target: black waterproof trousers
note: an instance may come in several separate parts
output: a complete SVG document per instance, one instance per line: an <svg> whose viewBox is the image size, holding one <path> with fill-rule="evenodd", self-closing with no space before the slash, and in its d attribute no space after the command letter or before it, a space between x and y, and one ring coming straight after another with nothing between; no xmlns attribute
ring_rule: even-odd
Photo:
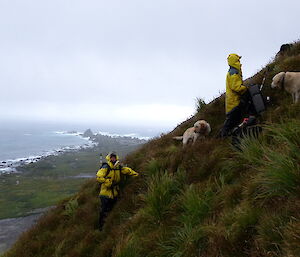
<svg viewBox="0 0 300 257"><path fill-rule="evenodd" d="M242 119L242 109L241 105L239 105L226 114L226 119L222 128L220 132L219 137L223 138L229 136L230 136L232 129L238 125L239 125Z"/></svg>
<svg viewBox="0 0 300 257"><path fill-rule="evenodd" d="M99 230L102 230L102 228L104 224L105 220L108 215L109 211L110 212L117 201L117 198L113 199L104 196L100 196L101 207L100 211L99 220Z"/></svg>

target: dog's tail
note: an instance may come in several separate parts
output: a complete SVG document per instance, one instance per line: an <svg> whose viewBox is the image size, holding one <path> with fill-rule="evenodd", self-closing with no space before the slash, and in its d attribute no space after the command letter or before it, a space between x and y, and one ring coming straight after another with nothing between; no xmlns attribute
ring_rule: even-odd
<svg viewBox="0 0 300 257"><path fill-rule="evenodd" d="M183 136L175 136L177 137L173 137L173 139L178 140L182 140L183 138Z"/></svg>

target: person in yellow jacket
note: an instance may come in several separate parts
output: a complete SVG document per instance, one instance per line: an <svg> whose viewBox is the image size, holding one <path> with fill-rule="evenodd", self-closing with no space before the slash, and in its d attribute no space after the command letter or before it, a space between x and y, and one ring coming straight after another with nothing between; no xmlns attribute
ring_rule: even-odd
<svg viewBox="0 0 300 257"><path fill-rule="evenodd" d="M99 218L99 229L101 230L104 224L104 221L108 214L112 209L116 202L118 197L120 188L119 189L119 184L121 181L121 174L132 176L138 176L138 173L128 167L123 167L119 162L119 158L116 153L112 152L106 156L107 163L103 163L101 167L97 173L97 181L101 184L100 195L99 193L101 204L101 208Z"/></svg>
<svg viewBox="0 0 300 257"><path fill-rule="evenodd" d="M242 118L242 110L243 108L241 102L241 98L243 94L247 91L247 87L243 85L243 82L241 66L242 66L240 62L241 56L234 54L229 54L227 59L229 67L229 70L227 74L226 81L226 97L225 101L226 117L223 127L221 131L221 137L225 137L229 135L232 129L239 124Z"/></svg>

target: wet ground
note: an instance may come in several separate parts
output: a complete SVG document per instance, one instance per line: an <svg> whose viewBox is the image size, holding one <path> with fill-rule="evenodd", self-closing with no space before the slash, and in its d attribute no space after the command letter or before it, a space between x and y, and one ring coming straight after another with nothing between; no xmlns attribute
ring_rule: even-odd
<svg viewBox="0 0 300 257"><path fill-rule="evenodd" d="M15 218L4 219L0 220L0 254L4 252L10 248L16 241L21 234L27 230L33 225L37 222L37 220L50 208L46 208L42 209L38 209L33 211L31 215L25 217Z"/></svg>

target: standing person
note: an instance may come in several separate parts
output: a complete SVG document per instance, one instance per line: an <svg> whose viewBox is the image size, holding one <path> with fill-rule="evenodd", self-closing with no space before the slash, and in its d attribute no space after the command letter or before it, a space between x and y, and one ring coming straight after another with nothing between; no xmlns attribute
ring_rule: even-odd
<svg viewBox="0 0 300 257"><path fill-rule="evenodd" d="M230 54L227 59L229 67L229 70L227 74L226 81L226 97L225 101L226 117L223 127L220 132L220 137L227 137L230 133L233 128L239 124L242 118L242 110L243 108L241 102L241 96L247 91L247 87L243 85L242 73L241 66L242 66L240 62L241 56L234 54Z"/></svg>
<svg viewBox="0 0 300 257"><path fill-rule="evenodd" d="M111 211L117 200L119 192L119 184L121 181L121 174L133 176L138 176L138 173L134 171L128 167L123 167L119 162L119 158L116 153L112 152L106 156L107 163L103 163L101 167L97 173L97 181L101 183L100 196L101 205L101 209L99 219L99 230L102 230L104 223L105 219L110 211Z"/></svg>

